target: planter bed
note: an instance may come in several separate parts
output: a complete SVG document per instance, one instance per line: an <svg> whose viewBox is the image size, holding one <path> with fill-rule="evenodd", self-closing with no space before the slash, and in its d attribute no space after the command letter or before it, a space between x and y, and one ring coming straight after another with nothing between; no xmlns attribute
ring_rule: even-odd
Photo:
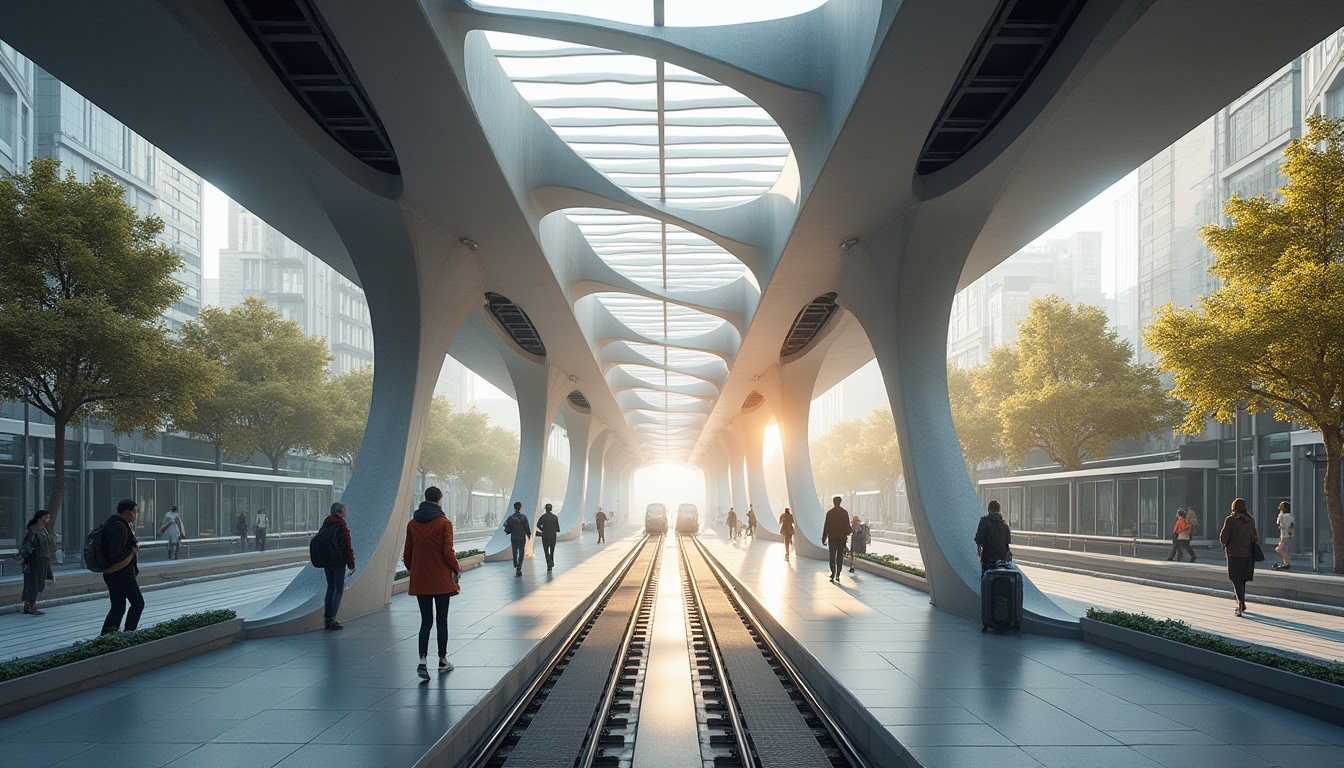
<svg viewBox="0 0 1344 768"><path fill-rule="evenodd" d="M470 570L482 566L484 561L484 553L458 559L462 571ZM393 585L392 594L402 594L408 591L409 585L409 576L403 576L395 579ZM404 572L400 569L398 573Z"/></svg>
<svg viewBox="0 0 1344 768"><path fill-rule="evenodd" d="M927 578L921 577L868 560L857 558L855 567L859 570L872 573L915 589L928 593L929 587Z"/></svg>
<svg viewBox="0 0 1344 768"><path fill-rule="evenodd" d="M1262 700L1340 725L1344 725L1344 686L1338 685L1219 653L1143 632L1083 617L1080 621L1083 639L1087 642Z"/></svg>
<svg viewBox="0 0 1344 768"><path fill-rule="evenodd" d="M53 668L0 682L0 719L8 717L69 696L96 688L236 643L242 638L243 620L235 618Z"/></svg>

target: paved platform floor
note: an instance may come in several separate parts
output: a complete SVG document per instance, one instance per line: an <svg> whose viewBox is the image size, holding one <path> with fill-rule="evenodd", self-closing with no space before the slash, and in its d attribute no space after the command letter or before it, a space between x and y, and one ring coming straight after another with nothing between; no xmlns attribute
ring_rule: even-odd
<svg viewBox="0 0 1344 768"><path fill-rule="evenodd" d="M839 586L828 582L826 563L800 558L785 562L781 544L762 541L738 544L711 534L701 536L717 558L743 582L785 627L920 761L930 768L990 765L998 767L1123 768L1201 768L1332 767L1344 765L1344 728L1222 689L1078 641L1033 636L982 635L980 624L933 608L924 593L869 573L845 574Z"/></svg>
<svg viewBox="0 0 1344 768"><path fill-rule="evenodd" d="M1199 629L1224 636L1325 660L1344 661L1344 616L1249 602L1249 609L1241 619L1233 615L1234 601L1229 597L1221 597L1024 565L1023 570L1042 591L1056 599L1057 603L1072 615L1083 616L1088 607L1143 613L1153 617L1179 619ZM871 552L898 556L902 562L920 565L918 548L875 541L870 546ZM1161 563L1179 573L1179 568L1206 568L1225 573L1224 564ZM1256 583L1250 582L1247 592L1254 593Z"/></svg>
<svg viewBox="0 0 1344 768"><path fill-rule="evenodd" d="M247 641L0 721L0 765L33 768L48 766L247 768L252 766L321 767L411 766L483 697L554 624L591 593L635 542L635 528L625 525L610 533L607 545L596 545L593 535L557 546L557 569L548 576L541 558L529 558L519 579L507 563L494 563L463 573L462 595L451 600L449 656L457 668L422 685L415 674L419 614L413 597L395 595L388 609L344 623L346 630Z"/></svg>

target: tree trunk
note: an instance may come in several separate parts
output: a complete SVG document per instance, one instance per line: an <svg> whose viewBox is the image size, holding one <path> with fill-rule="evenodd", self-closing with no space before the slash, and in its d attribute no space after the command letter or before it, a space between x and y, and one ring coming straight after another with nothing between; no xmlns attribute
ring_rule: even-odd
<svg viewBox="0 0 1344 768"><path fill-rule="evenodd" d="M1333 573L1344 574L1344 508L1342 504L1340 484L1341 458L1344 458L1344 440L1340 436L1338 428L1322 430L1327 457L1324 482L1324 493L1330 529L1333 553Z"/></svg>
<svg viewBox="0 0 1344 768"><path fill-rule="evenodd" d="M216 442L213 443L215 459L215 467L216 471L223 471L222 460L222 449L220 443Z"/></svg>
<svg viewBox="0 0 1344 768"><path fill-rule="evenodd" d="M464 515L466 521L470 524L472 520L472 507L473 497L472 492L474 488L470 485L466 485L466 501Z"/></svg>
<svg viewBox="0 0 1344 768"><path fill-rule="evenodd" d="M60 517L60 506L63 499L65 475L66 429L68 418L56 417L55 421L53 446L54 456L53 487L52 493L47 500L46 509L52 516L54 520ZM43 457L39 454L38 461L42 461Z"/></svg>

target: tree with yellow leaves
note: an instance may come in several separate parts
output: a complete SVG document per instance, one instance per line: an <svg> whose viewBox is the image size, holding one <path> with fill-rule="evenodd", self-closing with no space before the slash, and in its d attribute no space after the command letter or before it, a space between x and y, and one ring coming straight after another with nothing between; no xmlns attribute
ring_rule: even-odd
<svg viewBox="0 0 1344 768"><path fill-rule="evenodd" d="M1340 471L1344 448L1344 121L1315 116L1307 118L1308 133L1288 145L1281 171L1289 182L1281 189L1282 199L1230 197L1224 208L1229 226L1208 225L1200 233L1216 259L1211 269L1222 285L1192 309L1163 308L1145 334L1146 344L1160 355L1160 368L1175 374L1174 394L1189 405L1181 430L1191 434L1200 432L1208 415L1222 422L1231 421L1242 404L1251 412L1270 412L1278 421L1303 423L1321 431L1327 457L1324 490L1333 543L1335 573L1344 573L1344 515L1341 511Z"/></svg>

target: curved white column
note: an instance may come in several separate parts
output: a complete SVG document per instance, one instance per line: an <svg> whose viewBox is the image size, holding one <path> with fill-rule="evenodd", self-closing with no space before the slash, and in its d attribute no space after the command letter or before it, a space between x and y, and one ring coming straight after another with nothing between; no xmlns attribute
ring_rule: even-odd
<svg viewBox="0 0 1344 768"><path fill-rule="evenodd" d="M744 472L744 458L743 449L730 423L720 436L720 442L723 447L727 462L730 504L738 513L739 517L745 514L748 503L748 492L746 478ZM725 508L724 515L728 514Z"/></svg>
<svg viewBox="0 0 1344 768"><path fill-rule="evenodd" d="M567 405L562 413L568 438L570 460L566 493L558 514L560 529L559 539L570 539L576 537L584 518L584 506L588 465L592 418L590 414L580 412Z"/></svg>
<svg viewBox="0 0 1344 768"><path fill-rule="evenodd" d="M736 419L732 428L741 437L746 467L746 475L750 504L758 518L758 537L769 541L783 541L778 532L777 515L772 511L766 485L764 469L764 444L765 430L772 415L770 409L763 405L750 413L744 414ZM739 510L739 518L745 521L745 511Z"/></svg>
<svg viewBox="0 0 1344 768"><path fill-rule="evenodd" d="M587 477L585 485L585 497L576 525L572 530L562 533L560 539L570 539L580 536L582 524L594 518L597 507L601 505L604 478L605 458L611 433L608 429L604 430L592 440L587 457Z"/></svg>

